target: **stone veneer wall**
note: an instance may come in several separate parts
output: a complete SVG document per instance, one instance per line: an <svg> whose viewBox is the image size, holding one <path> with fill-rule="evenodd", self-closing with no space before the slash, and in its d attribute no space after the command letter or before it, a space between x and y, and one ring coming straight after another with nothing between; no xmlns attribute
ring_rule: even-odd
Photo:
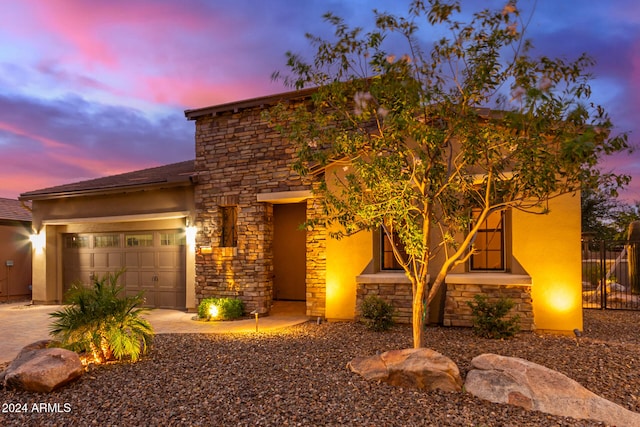
<svg viewBox="0 0 640 427"><path fill-rule="evenodd" d="M461 326L468 327L472 326L472 311L466 302L474 302L474 295L481 294L487 296L489 302L494 302L503 297L511 299L515 304L513 309L506 317L507 319L515 315L520 315L520 329L523 331L532 331L535 329L531 293L531 285L493 285L483 284L479 285L475 284L447 284L445 309L443 326Z"/></svg>
<svg viewBox="0 0 640 427"><path fill-rule="evenodd" d="M411 283L366 283L358 282L356 293L356 317L359 318L361 314L361 305L365 297L369 295L376 295L393 306L395 310L394 321L397 323L410 324L412 321L412 287Z"/></svg>
<svg viewBox="0 0 640 427"><path fill-rule="evenodd" d="M447 284L445 308L443 326L455 326L472 327L472 321L471 308L467 305L467 301L473 301L474 294L485 294L491 301L495 301L502 297L510 298L516 304L507 318L516 314L520 316L520 327L522 331L530 331L535 330L530 285L491 285ZM367 295L376 295L392 305L396 310L394 321L408 324L412 323L412 291L410 283L384 283L367 280L366 283L358 282L356 300L356 316L359 317L361 313L360 309L362 302Z"/></svg>
<svg viewBox="0 0 640 427"><path fill-rule="evenodd" d="M306 231L306 288L306 312L307 316L324 318L326 311L326 245L327 233L325 228L317 226ZM307 218L319 217L322 213L321 202L317 199L309 199L307 202Z"/></svg>
<svg viewBox="0 0 640 427"><path fill-rule="evenodd" d="M254 107L199 117L196 122L196 162L197 183L195 187L196 213L195 225L199 228L196 241L197 248L212 247L212 254L197 253L196 262L196 297L198 302L207 297L238 297L244 301L247 313L254 310L269 312L273 295L273 205L257 201L257 193L266 193L306 190L310 189L289 166L296 152L293 146L282 139L280 134L261 118L262 108ZM324 315L323 283L324 271L324 245L321 231L308 233L307 241L312 243L307 255L308 282L307 289L309 315ZM236 206L238 211L237 224L237 247L220 247L221 206Z"/></svg>

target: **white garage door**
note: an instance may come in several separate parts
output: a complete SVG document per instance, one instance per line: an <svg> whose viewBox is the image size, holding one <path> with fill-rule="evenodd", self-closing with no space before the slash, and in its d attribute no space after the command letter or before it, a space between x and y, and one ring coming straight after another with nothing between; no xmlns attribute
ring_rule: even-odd
<svg viewBox="0 0 640 427"><path fill-rule="evenodd" d="M64 234L63 267L65 292L74 281L80 280L84 283L91 283L93 277L101 277L108 272L115 272L125 267L125 272L121 277L120 284L124 286L127 295L133 295L143 290L147 306L161 308L185 308L185 236L182 230L163 230L159 231L143 231L127 232Z"/></svg>

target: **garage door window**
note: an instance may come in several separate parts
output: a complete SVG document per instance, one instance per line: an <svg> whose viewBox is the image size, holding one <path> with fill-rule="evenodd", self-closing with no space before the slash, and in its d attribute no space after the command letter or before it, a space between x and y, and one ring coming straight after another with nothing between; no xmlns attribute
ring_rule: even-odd
<svg viewBox="0 0 640 427"><path fill-rule="evenodd" d="M126 247L149 247L153 246L153 236L152 232L147 234L126 234Z"/></svg>
<svg viewBox="0 0 640 427"><path fill-rule="evenodd" d="M186 244L186 241L184 233L173 232L175 233L160 233L160 242L161 246L181 246Z"/></svg>
<svg viewBox="0 0 640 427"><path fill-rule="evenodd" d="M94 248L113 248L120 247L120 234L110 234L108 235L98 235L94 236Z"/></svg>
<svg viewBox="0 0 640 427"><path fill-rule="evenodd" d="M65 247L70 249L75 248L89 248L89 235L80 235L72 234L66 236L65 241Z"/></svg>

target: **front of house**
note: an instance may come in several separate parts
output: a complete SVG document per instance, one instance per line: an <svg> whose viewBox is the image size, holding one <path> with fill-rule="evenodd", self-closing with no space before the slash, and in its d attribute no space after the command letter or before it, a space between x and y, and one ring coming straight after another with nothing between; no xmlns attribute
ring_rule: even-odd
<svg viewBox="0 0 640 427"><path fill-rule="evenodd" d="M153 183L132 188L121 181L108 189L78 189L31 192L21 196L34 203L34 231L46 234L46 243L40 254L34 249L34 302L59 302L71 277L84 279L114 267L127 267L126 285L129 290L151 289L150 306L192 309L205 297L237 297L244 301L248 312L268 313L275 300L304 301L308 316L337 320L357 319L359 302L369 293L377 294L394 304L400 321L410 322L412 286L402 271L398 270L380 232L364 232L339 240L329 238L327 229L300 227L306 220L321 215L320 205L307 182L290 169L296 151L263 117L264 111L279 102L301 103L310 93L301 91L185 111L186 118L195 122L195 162L179 184ZM582 327L580 251L580 196L565 195L549 201L549 215L532 215L513 210L489 219L475 242L481 253L450 274L430 314L430 321L454 326L471 324L470 310L466 303L477 293L513 298L524 329L567 332ZM164 293L160 265L175 259L173 271L180 278ZM193 245L179 237L195 230ZM118 247L111 252L99 245L117 241ZM174 255L162 255L173 246ZM434 272L442 259L433 261Z"/></svg>

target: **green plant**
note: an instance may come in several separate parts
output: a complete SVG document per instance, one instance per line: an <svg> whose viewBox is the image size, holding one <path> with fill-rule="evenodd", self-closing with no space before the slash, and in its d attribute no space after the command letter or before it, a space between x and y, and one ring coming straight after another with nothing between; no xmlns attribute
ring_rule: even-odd
<svg viewBox="0 0 640 427"><path fill-rule="evenodd" d="M381 298L375 295L369 295L363 299L361 306L361 321L370 329L376 331L383 331L387 330L394 324L393 317L395 310L392 305L388 303Z"/></svg>
<svg viewBox="0 0 640 427"><path fill-rule="evenodd" d="M514 307L514 303L511 299L505 298L501 298L495 302L489 302L486 296L482 295L474 295L474 302L466 302L472 310L473 318L473 328L475 333L479 336L486 338L500 339L513 337L519 330L519 315L512 316L510 319L503 319L508 312Z"/></svg>
<svg viewBox="0 0 640 427"><path fill-rule="evenodd" d="M230 320L234 320L242 317L244 312L244 304L242 300L235 298L216 298L212 297L210 298L206 298L201 301L198 307L198 314L199 318L208 320L213 319Z"/></svg>
<svg viewBox="0 0 640 427"><path fill-rule="evenodd" d="M101 278L94 278L92 286L88 287L79 282L75 282L67 293L65 300L66 306L50 315L55 319L50 328L51 335L60 342L63 347L79 352L86 352L92 354L95 361L101 363L115 359L120 360L127 358L134 362L147 352L154 334L153 329L149 322L140 315L149 310L141 307L144 301L142 292L134 296L121 296L124 287L117 284L124 269L115 273L107 273Z"/></svg>

